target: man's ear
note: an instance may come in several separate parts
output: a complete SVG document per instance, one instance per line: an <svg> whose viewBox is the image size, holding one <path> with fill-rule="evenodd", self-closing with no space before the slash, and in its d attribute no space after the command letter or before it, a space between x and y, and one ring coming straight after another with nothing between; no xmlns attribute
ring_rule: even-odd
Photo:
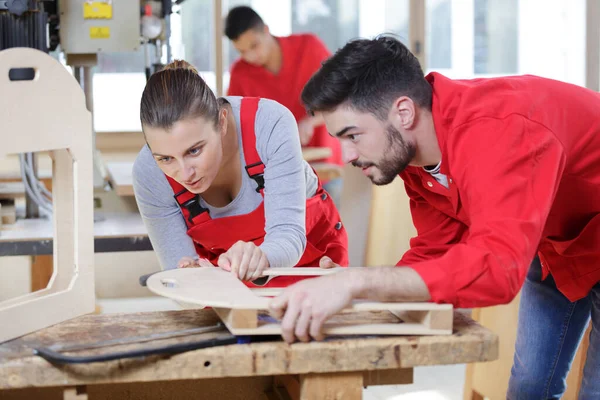
<svg viewBox="0 0 600 400"><path fill-rule="evenodd" d="M413 100L406 96L401 96L394 101L393 106L391 110L391 121L401 127L405 130L409 130L415 125L416 121L416 106Z"/></svg>

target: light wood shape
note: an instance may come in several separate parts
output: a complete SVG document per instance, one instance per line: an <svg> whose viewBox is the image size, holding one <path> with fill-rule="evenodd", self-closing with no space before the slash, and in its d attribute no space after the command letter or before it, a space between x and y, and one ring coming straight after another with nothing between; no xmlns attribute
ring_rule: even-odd
<svg viewBox="0 0 600 400"><path fill-rule="evenodd" d="M281 334L280 322L266 315L254 312L268 310L270 299L260 296L260 292L254 292L232 274L219 268L203 267L168 270L152 275L147 282L147 287L156 294L190 305L195 304L202 307L213 307L231 332L236 335L276 335ZM379 323L375 321L356 323L350 320L337 321L331 320L324 325L324 333L330 335L374 334L385 335L448 335L452 333L453 306L445 304L423 303L388 303L364 301L355 301L350 307L342 311L342 314L364 312L389 311L398 317L396 323ZM331 270L315 268L305 269L309 271L301 272L304 268L291 268L289 269L273 269L267 274L274 275L296 274L320 275L335 273L344 269L340 268ZM266 295L273 295L274 291L265 290Z"/></svg>
<svg viewBox="0 0 600 400"><path fill-rule="evenodd" d="M74 77L54 58L38 50L23 48L13 48L0 52L0 131L4 138L0 156L29 152L50 151L53 161L53 200L54 272L46 289L5 301L0 303L0 343L80 315L93 312L95 305L93 263L93 221L92 124L91 115L86 108L84 94ZM34 68L36 77L30 81L9 81L9 71L14 68Z"/></svg>

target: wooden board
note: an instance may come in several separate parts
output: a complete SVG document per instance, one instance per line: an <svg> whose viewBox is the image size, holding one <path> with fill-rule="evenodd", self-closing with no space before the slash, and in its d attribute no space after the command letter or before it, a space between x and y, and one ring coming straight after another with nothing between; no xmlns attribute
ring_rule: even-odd
<svg viewBox="0 0 600 400"><path fill-rule="evenodd" d="M2 225L13 225L16 221L16 209L14 201L5 200L0 202L0 217Z"/></svg>
<svg viewBox="0 0 600 400"><path fill-rule="evenodd" d="M267 310L269 300L254 294L239 280L229 273L219 268L202 267L198 268L187 268L168 270L151 275L147 281L147 288L156 294L182 302L201 305L207 307L228 308L242 310Z"/></svg>
<svg viewBox="0 0 600 400"><path fill-rule="evenodd" d="M4 200L5 199L10 199L21 198L25 196L25 187L23 182L0 182L0 199Z"/></svg>
<svg viewBox="0 0 600 400"><path fill-rule="evenodd" d="M132 175L133 162L125 161L114 161L105 163L105 165L107 172L108 178L113 188L119 196L133 196L134 194L132 180L133 180Z"/></svg>
<svg viewBox="0 0 600 400"><path fill-rule="evenodd" d="M317 163L311 163L311 165L317 174L319 178L323 181L327 181L339 178L343 176L343 167L339 165L335 164L319 162Z"/></svg>
<svg viewBox="0 0 600 400"><path fill-rule="evenodd" d="M331 149L327 147L303 147L302 149L303 159L308 162L310 162L325 159L331 157L332 153Z"/></svg>
<svg viewBox="0 0 600 400"><path fill-rule="evenodd" d="M0 52L0 134L4 135L0 155L31 152L50 151L53 164L53 252L55 269L47 288L30 294L0 302L0 343L86 313L94 312L95 306L93 259L92 121L90 112L86 109L84 94L76 80L58 61L41 51L25 48L13 48ZM35 78L30 81L9 81L9 71L13 68L34 68ZM36 110L35 118L31 118L31 110Z"/></svg>
<svg viewBox="0 0 600 400"><path fill-rule="evenodd" d="M102 213L98 215L98 219L93 225L94 237L98 238L143 237L147 237L148 234L139 213ZM53 221L48 219L20 219L10 226L3 226L0 230L0 242L10 242L40 240L49 240L53 238Z"/></svg>
<svg viewBox="0 0 600 400"><path fill-rule="evenodd" d="M495 334L479 325L459 311L454 314L454 334L445 336L413 336L332 338L321 342L299 343L289 345L279 340L256 343L214 347L167 357L156 356L133 360L118 360L109 362L55 367L32 353L32 348L61 343L93 343L106 340L142 336L217 324L220 320L212 310L186 310L180 311L93 315L82 316L0 345L0 389L34 387L70 386L109 383L148 382L233 377L358 371L395 370L427 365L459 364L495 360L498 356L498 340ZM178 343L199 338L181 337L172 339ZM379 318L392 320L394 316L388 313ZM105 352L105 349L90 350L90 353Z"/></svg>
<svg viewBox="0 0 600 400"><path fill-rule="evenodd" d="M263 272L262 276L269 276L273 277L280 276L319 276L331 274L343 271L347 268L340 267L330 268L309 267L295 268L291 268L271 268L267 269Z"/></svg>
<svg viewBox="0 0 600 400"><path fill-rule="evenodd" d="M260 296L247 287L238 279L230 273L219 268L201 267L169 270L152 275L147 282L147 287L156 294L187 304L196 304L203 307L213 307L231 332L236 335L281 335L281 327L279 322L265 315L260 316L257 311L268 310L270 300ZM398 318L390 323L381 323L365 318L366 322L356 323L352 319L337 323L331 320L325 323L323 331L329 335L376 334L385 335L403 335L407 334L430 335L448 335L452 333L452 306L448 304L418 303L387 303L363 301L355 301L345 312L391 311ZM328 274L344 270L342 267L332 270L312 268L308 272L315 275ZM283 275L287 272L297 274L304 268L292 268L290 269L275 269L268 272Z"/></svg>

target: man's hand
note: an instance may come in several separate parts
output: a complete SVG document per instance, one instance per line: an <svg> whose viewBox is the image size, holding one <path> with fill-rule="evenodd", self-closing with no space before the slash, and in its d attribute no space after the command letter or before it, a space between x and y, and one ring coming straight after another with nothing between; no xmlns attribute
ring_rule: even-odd
<svg viewBox="0 0 600 400"><path fill-rule="evenodd" d="M322 329L323 323L330 317L350 305L353 299L361 299L385 302L403 302L410 301L421 302L430 301L431 297L426 284L417 272L409 267L370 267L366 268L349 268L338 273L301 281L287 288L277 297L270 301L270 312L274 317L281 319L282 335L286 342L291 343L297 338L302 341L308 341L311 337L318 340L323 338ZM320 261L320 268L338 266L327 257L323 257Z"/></svg>
<svg viewBox="0 0 600 400"><path fill-rule="evenodd" d="M263 271L269 267L269 262L266 256L261 249L252 242L237 241L226 253L221 254L218 260L218 266L227 271L230 271L234 274L241 280L254 280L261 276Z"/></svg>
<svg viewBox="0 0 600 400"><path fill-rule="evenodd" d="M314 128L313 119L310 117L306 117L298 122L298 127L301 145L305 146L309 143L313 136L314 132Z"/></svg>
<svg viewBox="0 0 600 400"><path fill-rule="evenodd" d="M286 342L291 343L298 339L304 342L309 341L311 337L317 340L323 340L322 326L328 318L350 305L353 298L350 280L350 270L339 273L301 281L285 289L283 293L270 302L270 312L276 318L281 319L282 335Z"/></svg>
<svg viewBox="0 0 600 400"><path fill-rule="evenodd" d="M206 267L210 266L211 267L215 267L208 260L204 259L195 258L189 257L182 257L184 258L180 259L177 265L177 268L187 268Z"/></svg>

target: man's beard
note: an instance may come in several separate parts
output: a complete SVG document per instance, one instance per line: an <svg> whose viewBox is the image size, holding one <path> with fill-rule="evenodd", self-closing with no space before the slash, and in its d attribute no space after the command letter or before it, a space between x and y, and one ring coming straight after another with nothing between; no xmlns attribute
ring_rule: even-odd
<svg viewBox="0 0 600 400"><path fill-rule="evenodd" d="M379 176L371 176L369 177L374 184L380 186L389 184L406 168L414 157L416 152L414 144L405 142L400 132L390 124L386 128L386 134L388 145L383 155L378 163L366 162L365 163L357 162L352 163L355 167L365 168L373 166L379 171Z"/></svg>

